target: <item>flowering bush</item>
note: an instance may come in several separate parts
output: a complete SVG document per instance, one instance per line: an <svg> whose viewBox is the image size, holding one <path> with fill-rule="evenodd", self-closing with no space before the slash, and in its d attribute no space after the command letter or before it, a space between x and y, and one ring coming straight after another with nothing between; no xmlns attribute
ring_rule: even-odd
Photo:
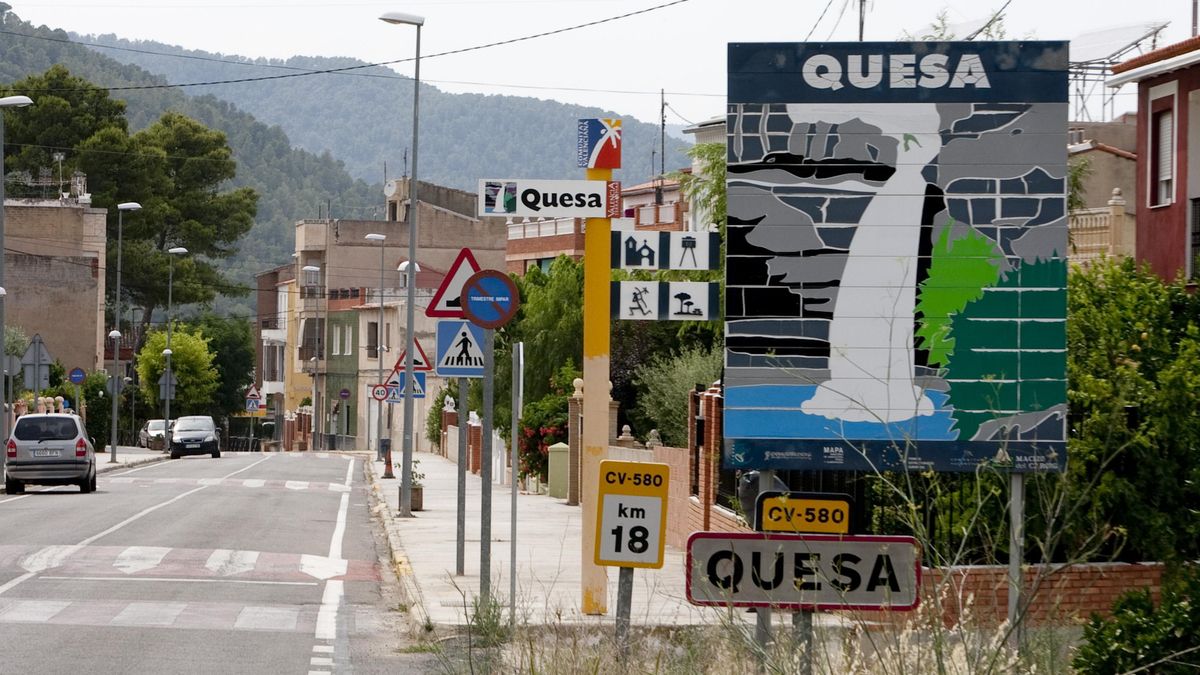
<svg viewBox="0 0 1200 675"><path fill-rule="evenodd" d="M536 476L543 482L547 480L548 466L548 450L550 445L568 440L568 400L573 389L571 383L580 374L570 362L551 378L550 392L541 399L524 407L520 425L518 453L520 462L519 473L522 477Z"/></svg>

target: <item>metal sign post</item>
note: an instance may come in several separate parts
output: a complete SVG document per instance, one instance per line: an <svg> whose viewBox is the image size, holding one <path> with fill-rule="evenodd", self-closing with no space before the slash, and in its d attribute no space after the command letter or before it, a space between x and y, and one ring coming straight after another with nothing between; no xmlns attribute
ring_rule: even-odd
<svg viewBox="0 0 1200 675"><path fill-rule="evenodd" d="M461 576L465 574L465 523L466 497L465 493L467 466L467 439L469 434L468 387L467 378L459 377L458 382L459 393L458 414L458 430L457 493L457 526L456 549L456 575Z"/></svg>
<svg viewBox="0 0 1200 675"><path fill-rule="evenodd" d="M619 566L616 624L616 641L620 648L622 661L628 661L631 602L634 567L661 568L663 563L670 470L668 464L604 460L599 465L598 503L595 536L597 542L593 562L598 566Z"/></svg>
<svg viewBox="0 0 1200 675"><path fill-rule="evenodd" d="M494 385L494 330L486 329L484 342L485 374L483 381L483 405L481 467L481 499L480 608L486 608L489 604L490 599L492 486L492 428Z"/></svg>

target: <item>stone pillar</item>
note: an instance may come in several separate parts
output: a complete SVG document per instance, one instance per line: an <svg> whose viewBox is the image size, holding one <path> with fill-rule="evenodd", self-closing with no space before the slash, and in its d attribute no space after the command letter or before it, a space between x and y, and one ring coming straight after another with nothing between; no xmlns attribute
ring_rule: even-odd
<svg viewBox="0 0 1200 675"><path fill-rule="evenodd" d="M715 385L707 390L702 397L703 415L705 419L705 431L702 450L700 456L702 464L699 479L699 498L702 506L703 518L703 530L711 530L711 511L716 499L718 478L717 473L722 453L722 428L723 400L720 387Z"/></svg>
<svg viewBox="0 0 1200 675"><path fill-rule="evenodd" d="M568 402L568 434L569 456L567 505L578 506L580 497L582 430L583 380L577 377L573 382L574 391Z"/></svg>
<svg viewBox="0 0 1200 675"><path fill-rule="evenodd" d="M619 412L619 403L612 399L612 384L610 380L608 383L609 429L609 445L615 445L619 436L618 418Z"/></svg>
<svg viewBox="0 0 1200 675"><path fill-rule="evenodd" d="M1125 209L1126 203L1120 188L1113 188L1112 197L1108 202L1110 210L1111 255L1133 257L1136 253L1136 221L1128 217Z"/></svg>
<svg viewBox="0 0 1200 675"><path fill-rule="evenodd" d="M449 427L458 426L458 414L455 407L455 403L452 397L447 396L443 405L440 429L440 436L438 445L443 456L447 457L451 457L451 449L446 447L447 433ZM458 449L455 448L455 455Z"/></svg>

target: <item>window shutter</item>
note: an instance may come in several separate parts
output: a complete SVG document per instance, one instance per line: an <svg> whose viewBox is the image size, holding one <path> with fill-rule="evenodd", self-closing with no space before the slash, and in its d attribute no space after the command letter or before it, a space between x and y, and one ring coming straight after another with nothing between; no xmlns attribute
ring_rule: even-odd
<svg viewBox="0 0 1200 675"><path fill-rule="evenodd" d="M1158 127L1157 131L1158 145L1156 149L1158 157L1158 171L1157 180L1162 181L1168 181L1172 179L1173 167L1173 120L1171 111L1164 111L1156 116Z"/></svg>

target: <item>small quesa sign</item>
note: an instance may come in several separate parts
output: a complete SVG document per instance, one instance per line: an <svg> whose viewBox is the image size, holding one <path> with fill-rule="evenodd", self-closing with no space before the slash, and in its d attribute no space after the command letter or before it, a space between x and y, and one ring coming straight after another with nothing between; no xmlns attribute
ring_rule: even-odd
<svg viewBox="0 0 1200 675"><path fill-rule="evenodd" d="M876 535L794 535L790 534L697 532L689 538L687 546L687 597L693 604L709 606L768 607L784 610L828 610L851 609L878 610L912 610L918 605L921 574L919 545L913 537Z"/></svg>

